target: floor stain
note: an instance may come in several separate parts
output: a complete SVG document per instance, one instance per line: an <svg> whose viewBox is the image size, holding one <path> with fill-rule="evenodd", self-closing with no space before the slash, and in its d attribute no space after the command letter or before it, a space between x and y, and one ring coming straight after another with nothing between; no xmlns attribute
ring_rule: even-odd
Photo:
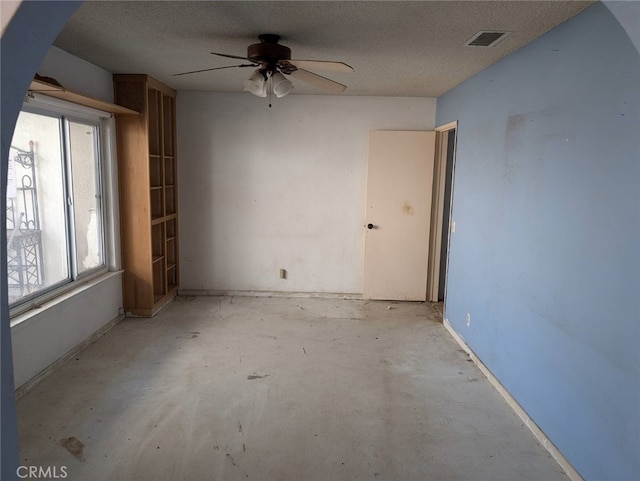
<svg viewBox="0 0 640 481"><path fill-rule="evenodd" d="M265 378L269 376L268 374L262 375L258 375L254 373L255 374L250 374L247 378L247 380L253 380Z"/></svg>
<svg viewBox="0 0 640 481"><path fill-rule="evenodd" d="M75 437L72 437L60 439L59 443L70 453L79 460L84 461L84 457L83 452L84 444L79 440Z"/></svg>
<svg viewBox="0 0 640 481"><path fill-rule="evenodd" d="M410 201L405 201L402 210L403 214L410 215L410 216L414 215L415 211L413 207L409 202Z"/></svg>
<svg viewBox="0 0 640 481"><path fill-rule="evenodd" d="M236 466L236 465L235 461L233 457L230 453L226 453L227 458L231 461L232 465Z"/></svg>
<svg viewBox="0 0 640 481"><path fill-rule="evenodd" d="M197 338L200 334L200 332L196 331L192 331L194 332L189 332L183 335L179 335L174 337L177 339L185 339L192 338L190 339Z"/></svg>

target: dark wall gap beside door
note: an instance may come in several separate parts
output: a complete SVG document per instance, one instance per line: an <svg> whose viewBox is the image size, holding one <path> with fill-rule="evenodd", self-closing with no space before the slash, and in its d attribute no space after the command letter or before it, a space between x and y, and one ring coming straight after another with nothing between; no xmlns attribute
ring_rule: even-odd
<svg viewBox="0 0 640 481"><path fill-rule="evenodd" d="M442 240L441 244L439 282L438 291L438 301L444 301L446 280L448 241L450 218L451 197L453 176L453 168L455 149L456 129L452 129L446 132L447 136L447 149L446 160L445 183L442 232L441 231Z"/></svg>

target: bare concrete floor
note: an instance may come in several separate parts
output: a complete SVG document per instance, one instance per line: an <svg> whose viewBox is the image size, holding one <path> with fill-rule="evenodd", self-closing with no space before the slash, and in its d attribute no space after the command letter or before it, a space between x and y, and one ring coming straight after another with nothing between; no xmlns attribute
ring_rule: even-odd
<svg viewBox="0 0 640 481"><path fill-rule="evenodd" d="M180 297L153 319L126 319L18 401L18 411L22 464L40 466L66 466L67 480L297 480L432 480L551 481L568 479L445 330L430 304L314 299Z"/></svg>

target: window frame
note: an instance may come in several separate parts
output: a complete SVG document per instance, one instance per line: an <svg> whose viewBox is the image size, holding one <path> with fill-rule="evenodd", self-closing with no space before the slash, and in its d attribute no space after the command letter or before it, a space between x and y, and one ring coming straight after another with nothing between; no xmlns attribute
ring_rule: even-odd
<svg viewBox="0 0 640 481"><path fill-rule="evenodd" d="M71 265L72 276L76 274L76 280L81 280L85 277L99 271L104 272L108 265L106 257L105 218L103 187L103 180L102 142L101 122L99 118L96 122L79 117L63 116L63 129L66 155L64 160L65 164L65 185L68 238L75 234L75 198L73 190L73 160L71 154L71 134L69 126L71 122L81 123L95 128L97 134L94 146L94 154L97 164L95 183L98 191L100 219L99 229L100 237L100 245L102 256L102 264L98 266L79 273L77 253L77 241L70 242L69 260Z"/></svg>
<svg viewBox="0 0 640 481"><path fill-rule="evenodd" d="M114 257L117 253L117 213L109 213L110 209L117 208L117 201L113 198L117 193L115 162L115 134L113 114L69 102L38 94L29 94L22 106L21 111L42 115L58 119L60 123L61 166L63 174L63 191L65 207L65 231L67 246L67 255L68 277L65 279L24 297L9 305L9 313L11 318L40 307L45 303L65 295L78 288L109 272L119 270ZM89 125L96 129L96 137L94 145L97 165L96 174L96 186L99 197L100 222L99 226L102 261L100 265L79 273L77 266L75 247L76 241L75 236L73 202L68 201L73 194L72 161L70 153L69 122L76 122Z"/></svg>

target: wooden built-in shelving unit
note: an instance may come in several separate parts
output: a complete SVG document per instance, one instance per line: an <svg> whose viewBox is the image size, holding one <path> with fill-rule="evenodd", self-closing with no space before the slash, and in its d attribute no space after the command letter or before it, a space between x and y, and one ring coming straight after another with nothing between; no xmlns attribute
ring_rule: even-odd
<svg viewBox="0 0 640 481"><path fill-rule="evenodd" d="M152 317L159 309L176 295L179 275L178 252L177 177L175 130L175 91L149 76L117 74L114 78L114 98L116 103L142 113L136 118L122 115L116 119L118 151L122 256L124 272L123 294L125 311L131 315Z"/></svg>

